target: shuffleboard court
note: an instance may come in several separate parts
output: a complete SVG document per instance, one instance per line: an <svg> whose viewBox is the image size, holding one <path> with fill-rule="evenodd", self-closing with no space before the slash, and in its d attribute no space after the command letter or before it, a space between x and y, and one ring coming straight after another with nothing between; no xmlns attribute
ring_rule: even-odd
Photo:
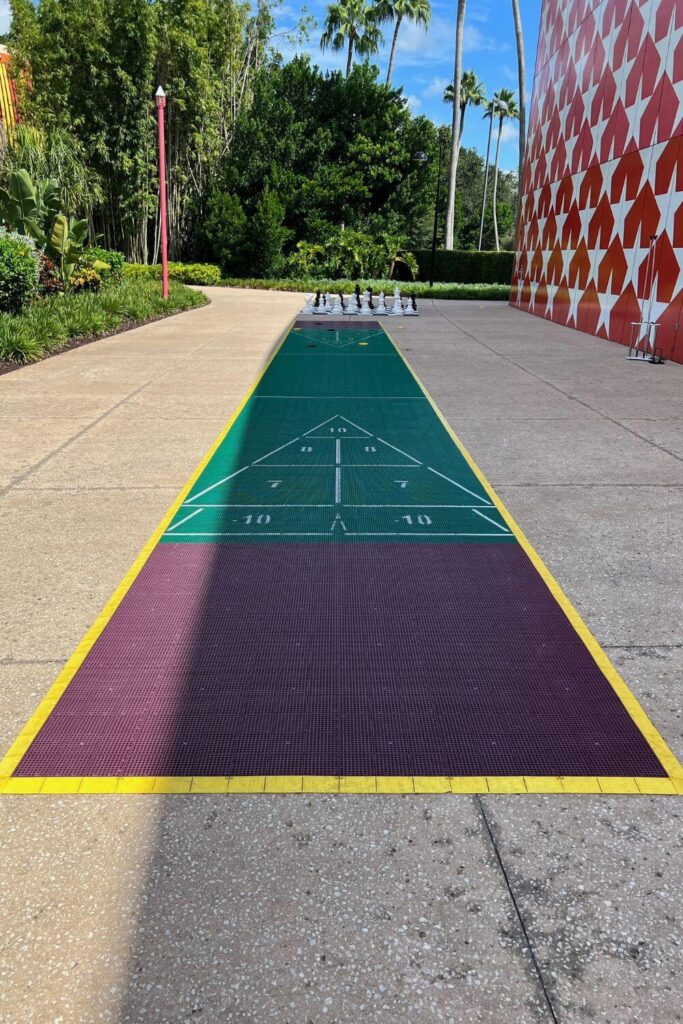
<svg viewBox="0 0 683 1024"><path fill-rule="evenodd" d="M329 318L296 322L233 422L179 499L0 767L1 786L7 792L231 791L683 792L683 770L442 417L380 323L335 322Z"/></svg>

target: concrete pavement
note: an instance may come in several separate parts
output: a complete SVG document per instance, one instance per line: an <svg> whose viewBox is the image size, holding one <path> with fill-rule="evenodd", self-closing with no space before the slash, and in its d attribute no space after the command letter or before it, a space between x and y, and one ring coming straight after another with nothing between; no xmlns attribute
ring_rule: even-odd
<svg viewBox="0 0 683 1024"><path fill-rule="evenodd" d="M667 798L524 797L21 797L0 799L0 873L3 879L0 1022L186 1022L418 1022L670 1024L681 1020L681 801ZM623 348L523 315L504 305L445 302L421 303L422 318L389 326L424 383L677 754L681 758L683 429L683 368L629 365ZM4 584L0 598L0 745L7 748L262 365L302 300L294 295L209 289L211 306L88 346L0 378L0 519Z"/></svg>

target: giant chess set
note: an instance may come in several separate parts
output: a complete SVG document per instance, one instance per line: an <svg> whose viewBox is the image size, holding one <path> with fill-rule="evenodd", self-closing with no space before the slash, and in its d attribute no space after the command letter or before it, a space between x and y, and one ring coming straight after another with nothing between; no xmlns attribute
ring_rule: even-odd
<svg viewBox="0 0 683 1024"><path fill-rule="evenodd" d="M419 316L415 293L404 299L398 286L394 289L393 300L387 299L383 290L375 299L371 288L361 292L361 285L356 285L355 292L348 296L340 292L334 295L328 292L317 292L307 298L301 315L364 316Z"/></svg>

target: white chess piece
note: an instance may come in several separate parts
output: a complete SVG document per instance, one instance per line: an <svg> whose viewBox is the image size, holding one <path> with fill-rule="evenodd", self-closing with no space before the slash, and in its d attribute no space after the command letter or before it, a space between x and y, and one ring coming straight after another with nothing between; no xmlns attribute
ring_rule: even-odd
<svg viewBox="0 0 683 1024"><path fill-rule="evenodd" d="M373 312L370 307L370 302L369 293L367 292L363 294L361 300L361 304L360 315L366 316L370 316Z"/></svg>
<svg viewBox="0 0 683 1024"><path fill-rule="evenodd" d="M333 307L330 311L332 315L343 315L344 311L342 304L341 296L337 293Z"/></svg>
<svg viewBox="0 0 683 1024"><path fill-rule="evenodd" d="M302 315L315 315L315 310L313 306L314 296L307 296L304 307L302 311Z"/></svg>
<svg viewBox="0 0 683 1024"><path fill-rule="evenodd" d="M413 300L410 296L406 302L406 306L404 310L404 316L419 316L417 309L413 305Z"/></svg>
<svg viewBox="0 0 683 1024"><path fill-rule="evenodd" d="M399 316L405 315L402 302L400 289L397 284L394 291L394 298L393 307L388 311L388 315Z"/></svg>
<svg viewBox="0 0 683 1024"><path fill-rule="evenodd" d="M387 315L388 311L386 305L385 298L385 294L382 290L379 295L378 301L376 307L374 311L374 315L379 316L383 316Z"/></svg>
<svg viewBox="0 0 683 1024"><path fill-rule="evenodd" d="M322 306L320 311L324 314L328 314L330 310L329 301L329 293L325 292L323 298Z"/></svg>
<svg viewBox="0 0 683 1024"><path fill-rule="evenodd" d="M345 313L348 315L358 315L359 312L356 300L356 296L355 293L346 298L346 306Z"/></svg>

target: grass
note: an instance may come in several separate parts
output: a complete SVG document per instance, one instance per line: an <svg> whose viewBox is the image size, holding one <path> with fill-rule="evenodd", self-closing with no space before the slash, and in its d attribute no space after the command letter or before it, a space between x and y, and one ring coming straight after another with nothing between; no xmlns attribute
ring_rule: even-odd
<svg viewBox="0 0 683 1024"><path fill-rule="evenodd" d="M448 299L509 301L511 286L503 284L464 284L435 282L432 287L426 282L399 282L389 280L367 279L358 281L314 279L229 279L221 280L221 285L240 288L274 290L309 293L319 291L328 291L334 294L340 291L347 293L353 292L357 283L364 289L370 286L376 294L381 290L391 295L398 282L404 296L413 292L419 297Z"/></svg>
<svg viewBox="0 0 683 1024"><path fill-rule="evenodd" d="M133 279L124 281L119 285L109 285L97 293L86 292L68 295L57 295L35 301L22 315L0 314L0 361L23 363L33 362L61 348L74 339L103 335L159 317L204 305L208 301L204 295L176 282L171 282L168 302L163 301L158 281Z"/></svg>

